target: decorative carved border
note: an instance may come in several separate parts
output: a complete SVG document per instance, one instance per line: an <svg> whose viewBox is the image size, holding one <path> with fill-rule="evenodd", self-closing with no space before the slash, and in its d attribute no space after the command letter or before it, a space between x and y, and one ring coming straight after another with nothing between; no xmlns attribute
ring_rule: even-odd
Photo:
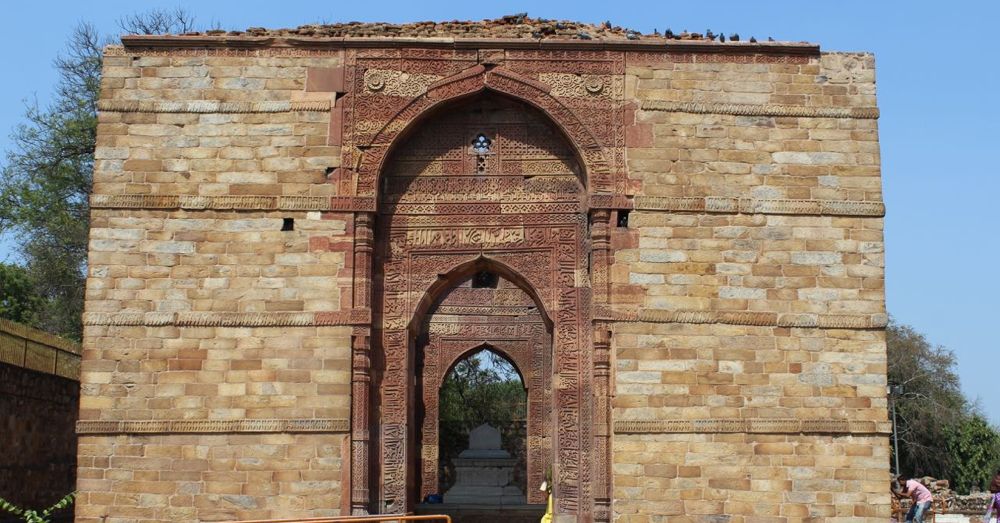
<svg viewBox="0 0 1000 523"><path fill-rule="evenodd" d="M342 433L349 432L349 419L237 419L235 420L167 420L77 421L76 434L182 434L215 433L244 434L249 433Z"/></svg>
<svg viewBox="0 0 1000 523"><path fill-rule="evenodd" d="M733 433L790 434L847 434L886 435L891 433L891 425L888 421L884 422L851 420L817 419L751 418L753 419L712 419L690 420L615 420L613 431L617 434L681 434L685 433L700 434Z"/></svg>
<svg viewBox="0 0 1000 523"><path fill-rule="evenodd" d="M212 196L149 194L91 195L91 207L97 209L181 209L185 210L310 211L375 212L375 197L330 196ZM629 208L645 211L701 212L731 214L740 213L753 214L816 215L872 217L884 217L885 203L873 201L839 200L762 199L719 197L672 197L636 196L631 205L623 198L602 200L594 207ZM538 204L509 205L511 212L552 212L578 211L579 204L554 202ZM443 204L426 204L428 214L435 214ZM412 204L409 208L414 213L421 206ZM463 207L475 208L475 204L463 204Z"/></svg>
<svg viewBox="0 0 1000 523"><path fill-rule="evenodd" d="M68 340L4 319L0 319L0 362L19 367L79 381L81 353L80 346Z"/></svg>
<svg viewBox="0 0 1000 523"><path fill-rule="evenodd" d="M881 217L885 216L885 206L883 202L873 201L838 200L765 199L718 197L671 197L635 196L632 208L639 210L709 212L714 213L776 214L799 215L815 215Z"/></svg>
<svg viewBox="0 0 1000 523"><path fill-rule="evenodd" d="M194 113L198 114L215 113L274 113L302 111L307 112L328 112L331 108L331 101L327 100L315 101L262 101L228 102L208 100L176 101L104 100L99 100L97 109L102 112L149 113Z"/></svg>
<svg viewBox="0 0 1000 523"><path fill-rule="evenodd" d="M850 329L866 330L871 329L883 329L887 326L888 318L887 314L855 315L801 314L745 311L679 311L644 309L633 311L614 311L599 307L595 309L594 319L616 322L679 323L696 324L724 324L757 326L801 328Z"/></svg>
<svg viewBox="0 0 1000 523"><path fill-rule="evenodd" d="M679 102L659 100L644 100L641 105L641 110L671 112L679 112L699 114L720 114L741 116L801 117L869 119L878 119L880 115L879 109L875 107L813 107L771 104L748 104L697 102Z"/></svg>
<svg viewBox="0 0 1000 523"><path fill-rule="evenodd" d="M83 317L84 326L151 326L230 327L276 327L299 326L346 326L371 324L371 313L369 309L354 309L345 311L295 312L164 312L85 313Z"/></svg>
<svg viewBox="0 0 1000 523"><path fill-rule="evenodd" d="M231 210L260 211L276 210L289 211L333 211L356 212L374 212L376 206L374 197L327 196L210 196L151 194L118 194L114 195L91 195L91 208L100 209L172 209L195 210Z"/></svg>

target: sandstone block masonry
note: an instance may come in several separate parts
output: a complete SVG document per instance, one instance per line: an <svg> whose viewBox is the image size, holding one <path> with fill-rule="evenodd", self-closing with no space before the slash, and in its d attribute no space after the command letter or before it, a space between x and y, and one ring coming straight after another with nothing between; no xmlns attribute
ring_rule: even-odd
<svg viewBox="0 0 1000 523"><path fill-rule="evenodd" d="M80 348L76 343L0 318L0 450L0 496L17 506L33 509L46 508L75 490L77 440L74 426L78 416ZM6 513L0 519L5 520Z"/></svg>
<svg viewBox="0 0 1000 523"><path fill-rule="evenodd" d="M889 517L883 238L874 59L868 54L823 52L812 44L711 42L696 34L667 38L615 28L514 17L481 23L311 26L292 30L158 37L127 37L105 51L97 143L79 424L78 521L167 521L303 517L412 510L436 477L432 399L415 378L430 364L478 346L529 347L531 409L528 470L553 466L556 521L881 521ZM462 289L479 272L492 272L517 290L518 301Z"/></svg>

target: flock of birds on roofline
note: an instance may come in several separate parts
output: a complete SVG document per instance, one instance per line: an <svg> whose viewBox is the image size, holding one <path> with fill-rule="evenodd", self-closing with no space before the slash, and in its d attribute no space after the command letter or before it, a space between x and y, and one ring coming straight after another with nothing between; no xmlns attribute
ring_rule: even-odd
<svg viewBox="0 0 1000 523"><path fill-rule="evenodd" d="M721 32L717 34L710 29L706 30L704 34L695 32L693 33L685 30L680 33L674 33L669 27L662 35L655 27L651 36L675 40L702 40L713 41L717 40L722 43L726 42L727 38L725 34ZM643 36L640 32L632 30L626 30L626 37L630 40L638 40ZM728 38L729 41L736 42L742 41L739 33L732 33ZM592 39L592 35L582 30L577 36L581 39L586 40ZM610 30L612 27L610 21L605 21L601 26ZM758 40L752 35L748 41L756 44ZM767 41L772 42L776 42L772 37L768 37Z"/></svg>

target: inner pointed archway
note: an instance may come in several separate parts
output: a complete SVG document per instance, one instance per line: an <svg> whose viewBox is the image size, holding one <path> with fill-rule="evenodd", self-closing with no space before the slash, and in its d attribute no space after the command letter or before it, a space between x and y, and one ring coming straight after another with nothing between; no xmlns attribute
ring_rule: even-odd
<svg viewBox="0 0 1000 523"><path fill-rule="evenodd" d="M446 503L509 504L513 501L524 504L527 481L527 387L517 366L500 350L484 343L460 357L446 374L439 389L438 491ZM489 434L495 431L500 437L497 446L474 436L477 432ZM483 463L483 458L494 459L495 463ZM471 472L474 477L458 477ZM481 468L484 473L479 477L475 477Z"/></svg>
<svg viewBox="0 0 1000 523"><path fill-rule="evenodd" d="M497 272L500 264L483 259L471 265L461 265L443 278L451 283L440 292L423 315L416 334L417 422L420 432L419 471L419 499L424 500L431 496L446 494L455 481L454 458L467 448L469 431L483 424L491 425L506 436L507 449L518 461L514 476L522 502L544 503L544 494L537 490L551 462L551 328L534 296ZM456 418L453 405L445 404L469 382L476 382L475 390L460 409L468 415ZM510 401L512 388L523 397L523 405L518 406ZM493 398L482 395L503 393ZM496 500L482 499L484 505Z"/></svg>

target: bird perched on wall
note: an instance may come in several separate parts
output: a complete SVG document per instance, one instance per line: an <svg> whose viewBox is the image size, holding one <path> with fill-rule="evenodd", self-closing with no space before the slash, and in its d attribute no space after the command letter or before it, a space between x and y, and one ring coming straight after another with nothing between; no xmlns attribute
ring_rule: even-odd
<svg viewBox="0 0 1000 523"><path fill-rule="evenodd" d="M710 30L706 30L705 37L706 38L709 40L714 40L715 38L715 34L709 29Z"/></svg>
<svg viewBox="0 0 1000 523"><path fill-rule="evenodd" d="M577 37L583 40L591 40L592 38L593 37L586 32L582 32L582 31L577 34Z"/></svg>
<svg viewBox="0 0 1000 523"><path fill-rule="evenodd" d="M674 38L674 34L671 29L668 28L665 32L664 35L665 38L672 39Z"/></svg>
<svg viewBox="0 0 1000 523"><path fill-rule="evenodd" d="M751 36L751 37L749 41L751 43L756 43L757 41L755 37Z"/></svg>
<svg viewBox="0 0 1000 523"><path fill-rule="evenodd" d="M736 42L740 41L740 37L738 33L733 33L729 38L731 41Z"/></svg>
<svg viewBox="0 0 1000 523"><path fill-rule="evenodd" d="M726 40L724 33L720 33L719 36L719 41L723 44Z"/></svg>

